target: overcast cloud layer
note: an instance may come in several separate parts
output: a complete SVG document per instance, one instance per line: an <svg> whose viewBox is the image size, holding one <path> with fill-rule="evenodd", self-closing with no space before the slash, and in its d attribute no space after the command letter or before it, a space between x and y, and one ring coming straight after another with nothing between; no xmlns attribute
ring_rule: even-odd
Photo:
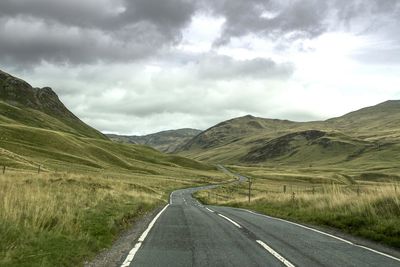
<svg viewBox="0 0 400 267"><path fill-rule="evenodd" d="M41 0L1 0L0 5L0 69L29 81L35 87L51 86L69 108L86 122L101 131L125 134L143 134L168 129L188 127L205 129L220 121L247 114L258 116L302 121L324 119L387 100L400 98L400 1L394 0L169 0L75 0L63 1Z"/></svg>

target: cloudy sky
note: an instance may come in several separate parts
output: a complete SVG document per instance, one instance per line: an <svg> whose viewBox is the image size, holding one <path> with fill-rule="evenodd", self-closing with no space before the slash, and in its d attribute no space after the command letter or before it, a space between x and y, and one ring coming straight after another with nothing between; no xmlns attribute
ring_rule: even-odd
<svg viewBox="0 0 400 267"><path fill-rule="evenodd" d="M36 87L50 86L57 92L61 99L70 109L87 123L104 132L126 134L143 134L169 129L188 127L204 129L229 118L250 114L257 116L302 121L325 119L390 99L400 99L400 0L122 0L74 0L64 1L42 0L0 0L0 68L29 82Z"/></svg>

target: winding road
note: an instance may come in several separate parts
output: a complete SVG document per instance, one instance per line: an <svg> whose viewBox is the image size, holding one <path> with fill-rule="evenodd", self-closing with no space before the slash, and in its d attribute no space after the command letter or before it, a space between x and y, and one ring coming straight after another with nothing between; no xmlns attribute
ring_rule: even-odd
<svg viewBox="0 0 400 267"><path fill-rule="evenodd" d="M308 227L283 220L255 213L248 210L218 206L204 206L191 196L194 192L216 186L206 186L195 188L179 190L172 193L170 199L170 203L155 217L146 230L138 240L135 246L129 253L121 266L138 266L142 267L169 266L239 266L243 267L258 266L381 266L400 266L400 259L395 257L351 242L346 240ZM246 179L240 176L240 180Z"/></svg>

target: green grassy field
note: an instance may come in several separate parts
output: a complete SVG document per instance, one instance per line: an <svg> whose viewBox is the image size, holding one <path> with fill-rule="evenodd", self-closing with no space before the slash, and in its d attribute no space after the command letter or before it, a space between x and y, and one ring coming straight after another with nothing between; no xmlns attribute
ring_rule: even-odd
<svg viewBox="0 0 400 267"><path fill-rule="evenodd" d="M98 131L85 124L67 109L50 88L36 89L23 81L0 71L0 237L0 266L79 266L94 256L101 250L110 246L119 234L146 213L166 203L170 192L175 189L225 181L230 178L219 172L215 166L174 155L168 155L146 146L113 143Z"/></svg>
<svg viewBox="0 0 400 267"><path fill-rule="evenodd" d="M218 172L214 166L173 155L163 154L149 147L114 143L107 140L84 137L70 133L21 125L2 123L0 127L0 196L0 234L2 241L0 245L0 266L80 266L85 259L89 259L102 249L110 246L120 232L145 213L167 202L169 193L174 189L223 181L229 178ZM6 166L6 173L2 175L2 166Z"/></svg>
<svg viewBox="0 0 400 267"><path fill-rule="evenodd" d="M65 171L59 172L50 171L38 173L18 170L6 170L6 174L0 176L0 234L2 242L0 244L0 266L78 266L93 257L101 250L110 246L121 231L129 226L147 212L167 203L169 194L174 189L227 180L224 176L217 172L210 170L200 170L171 167L163 168L163 174L145 174L129 171L110 171L70 173Z"/></svg>
<svg viewBox="0 0 400 267"><path fill-rule="evenodd" d="M400 249L400 185L399 168L385 169L347 169L343 167L307 168L294 168L289 166L271 167L253 167L231 166L230 169L252 178L250 202L248 200L249 191L247 182L237 185L228 185L212 190L197 193L197 197L204 203L211 204L226 205L254 210L269 215L304 223L336 228L348 233L379 242Z"/></svg>

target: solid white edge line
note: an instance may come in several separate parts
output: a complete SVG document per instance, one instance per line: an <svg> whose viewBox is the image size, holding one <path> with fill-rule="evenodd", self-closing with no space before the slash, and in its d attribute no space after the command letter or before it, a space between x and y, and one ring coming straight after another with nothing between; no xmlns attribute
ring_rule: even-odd
<svg viewBox="0 0 400 267"><path fill-rule="evenodd" d="M321 234L341 241L350 245L356 246L370 251L381 255L392 259L400 262L400 259L388 254L375 250L371 248L356 244L352 242L347 240L325 232L309 227L296 223L282 219L273 217L267 215L261 214L248 210L238 208L241 210L243 210L253 214L271 219L282 221L290 224L294 225L313 231Z"/></svg>
<svg viewBox="0 0 400 267"><path fill-rule="evenodd" d="M157 220L161 215L167 208L170 204L167 204L153 219L146 229L142 234L135 245L131 250L125 260L121 266L122 267L126 267L130 265L135 255L141 246L143 242L152 228Z"/></svg>
<svg viewBox="0 0 400 267"><path fill-rule="evenodd" d="M353 244L353 245L376 253L387 257L400 262L400 259L388 254L375 250L371 248L356 244Z"/></svg>
<svg viewBox="0 0 400 267"><path fill-rule="evenodd" d="M285 266L290 267L295 267L291 262L287 260L274 250L265 243L264 242L260 240L256 240L257 243L259 244L266 250L271 254L285 265Z"/></svg>
<svg viewBox="0 0 400 267"><path fill-rule="evenodd" d="M227 220L237 227L240 228L242 228L242 226L237 223L229 218L221 214L217 214Z"/></svg>
<svg viewBox="0 0 400 267"><path fill-rule="evenodd" d="M267 218L281 221L294 225L310 230L316 232L330 237L341 241L351 245L355 245L353 243L349 241L339 237L326 233L316 229L312 228L296 223L282 219L273 217L266 215L260 214L249 210L245 210L248 211L250 213L260 216L266 217Z"/></svg>
<svg viewBox="0 0 400 267"><path fill-rule="evenodd" d="M122 263L121 267L128 267L131 263L135 255L141 246L142 242L137 242L139 243L136 243L132 250L129 253L123 264Z"/></svg>
<svg viewBox="0 0 400 267"><path fill-rule="evenodd" d="M206 207L204 208L213 213L214 213L214 211Z"/></svg>

